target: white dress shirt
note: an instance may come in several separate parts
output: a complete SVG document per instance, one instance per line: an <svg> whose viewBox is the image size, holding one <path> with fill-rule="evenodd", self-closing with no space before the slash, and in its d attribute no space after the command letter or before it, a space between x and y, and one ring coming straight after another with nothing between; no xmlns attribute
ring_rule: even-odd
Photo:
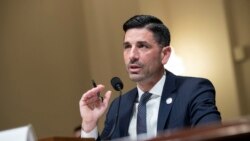
<svg viewBox="0 0 250 141"><path fill-rule="evenodd" d="M159 109L161 97L163 89L163 86L165 82L165 75L163 75L161 79L157 82L149 92L150 93L152 94L149 101L146 104L147 116L146 114L147 130L147 135L150 136L156 136L157 132L157 125ZM132 116L129 127L129 135L132 139L136 139L137 135L136 129L137 125L137 117L138 107L139 103L138 102L133 105L135 106L134 107ZM138 100L139 102L139 100L144 92L138 87L137 86L139 96Z"/></svg>
<svg viewBox="0 0 250 141"><path fill-rule="evenodd" d="M165 72L161 79L157 82L149 92L149 93L153 94L152 95L150 99L147 103L146 105L147 111L147 120L146 118L147 126L147 135L150 136L156 136L157 132L157 125L159 109L161 97L163 91L163 87L165 82L165 76L166 78ZM137 137L136 127L137 125L137 114L138 104L139 104L137 101L134 105L132 117L129 126L129 128L128 132L131 139L136 139ZM98 131L96 126L91 132L87 133L82 130L81 133L81 137L84 138L93 138L97 139L98 135ZM138 87L137 86L138 91L138 102L140 98L141 98L141 96L144 92Z"/></svg>

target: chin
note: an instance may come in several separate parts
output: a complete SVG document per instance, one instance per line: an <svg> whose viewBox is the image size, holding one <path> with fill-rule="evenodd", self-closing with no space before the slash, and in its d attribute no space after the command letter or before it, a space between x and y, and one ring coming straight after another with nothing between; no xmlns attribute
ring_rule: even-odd
<svg viewBox="0 0 250 141"><path fill-rule="evenodd" d="M135 82L139 82L143 80L143 76L142 76L138 74L129 74L130 79Z"/></svg>

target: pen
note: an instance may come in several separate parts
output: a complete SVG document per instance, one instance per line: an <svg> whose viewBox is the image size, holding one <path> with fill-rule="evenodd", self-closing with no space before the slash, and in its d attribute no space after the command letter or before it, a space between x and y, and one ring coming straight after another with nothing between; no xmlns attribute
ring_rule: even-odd
<svg viewBox="0 0 250 141"><path fill-rule="evenodd" d="M97 95L100 100L103 101L103 98L100 94L100 92L98 92ZM94 80L92 80L92 83L93 87L97 87L97 86Z"/></svg>

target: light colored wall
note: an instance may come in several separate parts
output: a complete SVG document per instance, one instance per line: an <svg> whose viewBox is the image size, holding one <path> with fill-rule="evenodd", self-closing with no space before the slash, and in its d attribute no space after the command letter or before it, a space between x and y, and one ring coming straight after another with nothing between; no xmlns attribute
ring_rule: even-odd
<svg viewBox="0 0 250 141"><path fill-rule="evenodd" d="M78 102L81 94L89 88L90 74L87 49L84 43L83 29L84 25L82 15L81 1L51 0L5 0L0 2L0 94L0 130L21 126L32 123L39 137L52 136L73 135L73 128L81 122L79 113Z"/></svg>
<svg viewBox="0 0 250 141"><path fill-rule="evenodd" d="M191 0L187 2L179 0L137 1L132 0L124 1L108 0L104 1L92 0L77 0L73 1L63 0L26 0L22 1L14 0L1 0L0 5L0 107L0 130L8 128L16 127L23 124L32 123L39 137L56 136L71 136L73 128L81 122L79 115L78 102L83 92L92 87L90 83L91 79L95 79L98 83L102 83L106 85L108 89L112 89L110 85L110 79L114 76L119 76L123 80L125 85L124 92L135 85L128 78L123 66L122 47L123 35L122 26L123 22L134 14L152 14L161 18L169 27L172 34L172 45L175 49L177 54L183 59L186 69L185 75L199 76L209 78L215 85L217 92L217 103L224 120L240 117L240 112L232 54L228 27L223 0ZM100 121L100 130L102 130L104 117ZM112 98L117 97L117 93L115 91Z"/></svg>
<svg viewBox="0 0 250 141"><path fill-rule="evenodd" d="M225 1L226 10L229 27L230 35L230 40L232 48L236 51L241 52L240 54L235 52L234 53L235 58L234 61L238 85L240 99L241 105L241 110L243 115L249 115L250 111L250 102L249 104L250 98L250 86L249 88L250 80L250 73L249 75L250 69L250 27L249 29L250 21L250 8L249 10L250 5L250 1L248 0L228 0L230 1Z"/></svg>

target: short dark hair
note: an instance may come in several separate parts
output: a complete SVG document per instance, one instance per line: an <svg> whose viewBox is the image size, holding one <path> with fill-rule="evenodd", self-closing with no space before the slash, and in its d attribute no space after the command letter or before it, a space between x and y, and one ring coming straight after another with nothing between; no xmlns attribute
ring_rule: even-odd
<svg viewBox="0 0 250 141"><path fill-rule="evenodd" d="M123 28L124 32L128 32L126 31L133 28L145 28L152 32L157 43L163 47L171 45L170 44L170 34L169 29L165 26L161 20L156 17L149 15L135 15L129 19L123 24Z"/></svg>

